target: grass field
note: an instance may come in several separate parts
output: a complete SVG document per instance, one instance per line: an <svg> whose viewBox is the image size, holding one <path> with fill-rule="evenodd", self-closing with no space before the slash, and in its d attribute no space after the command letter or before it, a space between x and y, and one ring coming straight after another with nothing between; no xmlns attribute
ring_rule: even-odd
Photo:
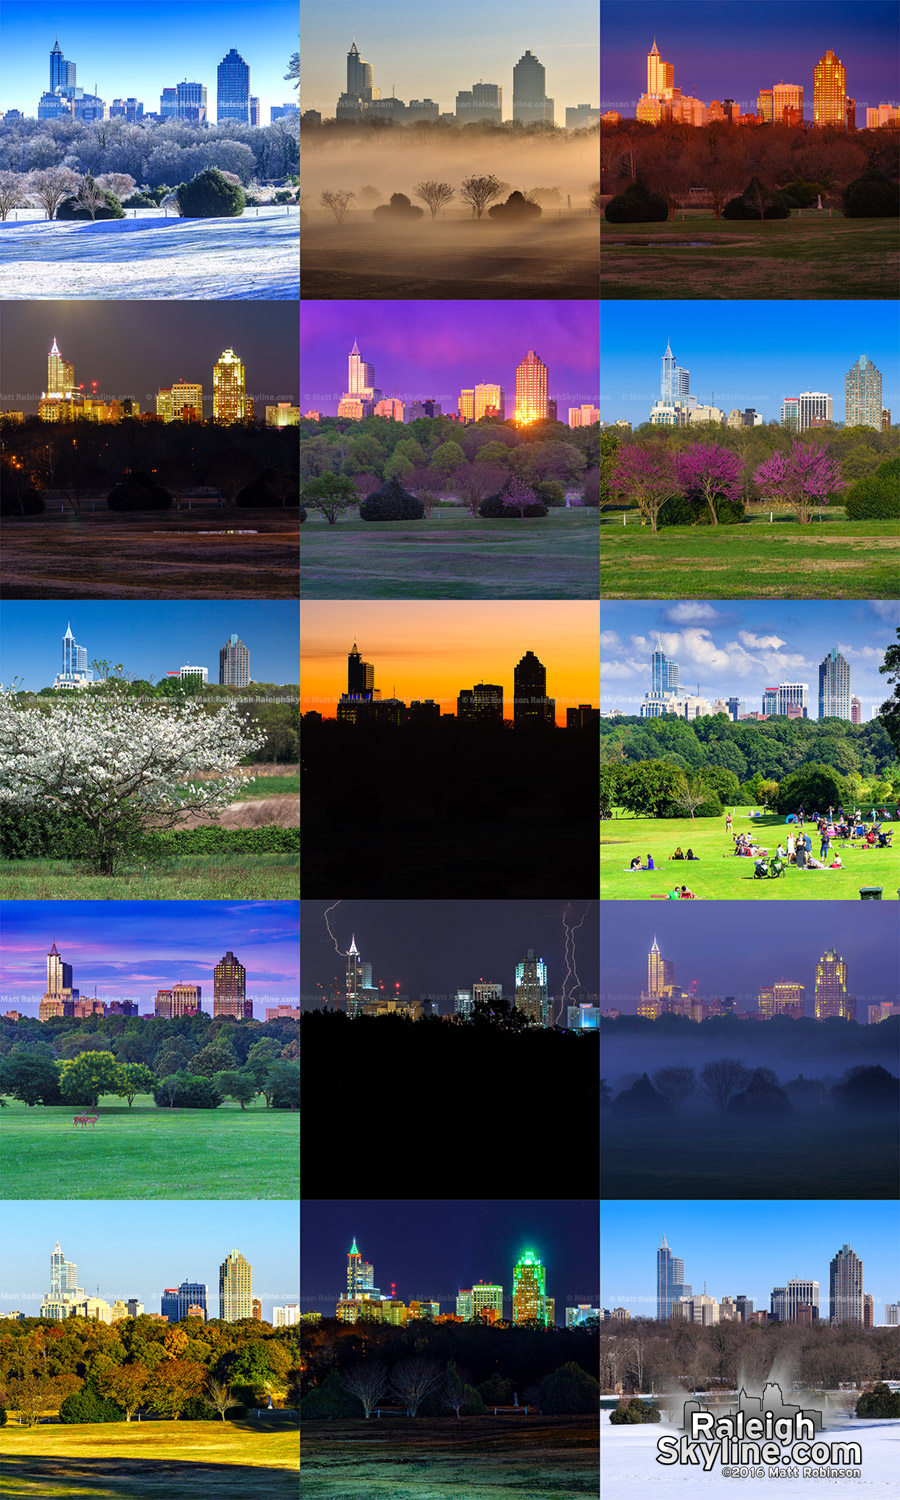
<svg viewBox="0 0 900 1500"><path fill-rule="evenodd" d="M239 795L241 800L248 798L267 798L277 795L299 795L300 789L299 769L294 773L269 776L257 776L241 784Z"/></svg>
<svg viewBox="0 0 900 1500"><path fill-rule="evenodd" d="M524 1500L560 1500L597 1494L597 1425L588 1418L527 1416L511 1417L479 1417L442 1421L396 1417L379 1421L303 1423L302 1436L302 1491L304 1500L494 1500L515 1495Z"/></svg>
<svg viewBox="0 0 900 1500"><path fill-rule="evenodd" d="M299 854L263 854L259 855L228 855L227 866L217 855L199 855L159 860L146 866L137 860L125 865L119 873L110 877L80 873L71 860L21 860L0 862L0 899L17 900L215 900L297 899L299 885Z"/></svg>
<svg viewBox="0 0 900 1500"><path fill-rule="evenodd" d="M2 1151L0 1158L0 1199L33 1199L299 1199L299 1113L268 1110L260 1099L243 1111L231 1101L214 1110L156 1108L150 1095L137 1095L132 1108L115 1096L101 1096L96 1127L75 1127L72 1116L80 1112L76 1106L27 1106L13 1099L1 1113Z"/></svg>
<svg viewBox="0 0 900 1500"><path fill-rule="evenodd" d="M788 220L752 221L717 221L707 210L687 211L673 223L612 225L601 219L601 296L605 299L640 300L662 298L717 300L748 299L888 299L896 296L898 261L896 221L881 218L855 219L794 211ZM676 248L675 241L711 241L709 248Z"/></svg>
<svg viewBox="0 0 900 1500"><path fill-rule="evenodd" d="M823 598L895 598L900 557L900 538L895 521L831 521L802 525L793 521L754 517L748 524L714 527L667 527L655 535L632 512L623 527L621 514L604 515L600 535L602 598Z"/></svg>
<svg viewBox="0 0 900 1500"><path fill-rule="evenodd" d="M633 818L624 814L600 824L601 868L601 900L648 900L684 883L702 899L769 900L857 900L860 886L882 886L882 899L896 899L900 882L900 824L892 849L862 851L858 842L845 845L836 839L831 847L842 855L842 870L803 870L789 865L780 878L754 879L754 860L732 856L733 840L725 829L724 818L680 819ZM773 856L780 840L783 847L789 829L782 816L772 813L751 821L745 809L732 809L735 833L750 832ZM639 854L643 865L649 852L657 868L654 872L628 872L631 859ZM698 860L688 862L669 860L678 845L685 854L690 846ZM819 857L820 840L814 827L807 827L813 840L813 856Z"/></svg>
<svg viewBox="0 0 900 1500"><path fill-rule="evenodd" d="M0 1491L5 1500L55 1500L73 1496L81 1500L233 1500L296 1500L298 1492L299 1432L276 1419L257 1423L183 1422L149 1422L95 1425L52 1425L31 1429L9 1425L0 1432L2 1459Z"/></svg>
<svg viewBox="0 0 900 1500"><path fill-rule="evenodd" d="M598 598L598 512L574 508L552 510L547 517L523 521L474 519L458 507L437 507L428 521L367 523L359 520L338 522L334 528L311 514L301 532L301 598L385 598Z"/></svg>

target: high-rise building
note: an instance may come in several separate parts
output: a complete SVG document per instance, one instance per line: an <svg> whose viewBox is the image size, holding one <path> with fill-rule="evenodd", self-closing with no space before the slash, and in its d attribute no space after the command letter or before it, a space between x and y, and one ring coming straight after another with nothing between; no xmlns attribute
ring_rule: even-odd
<svg viewBox="0 0 900 1500"><path fill-rule="evenodd" d="M866 355L862 355L850 368L846 377L846 427L861 426L882 430L882 375Z"/></svg>
<svg viewBox="0 0 900 1500"><path fill-rule="evenodd" d="M783 399L781 414L781 425L796 433L805 431L814 425L832 424L833 418L833 401L831 395L827 393L806 391L798 397L787 397Z"/></svg>
<svg viewBox="0 0 900 1500"><path fill-rule="evenodd" d="M200 1013L201 1008L202 987L198 984L186 982L176 982L172 987L171 994L171 1017L175 1018L183 1015Z"/></svg>
<svg viewBox="0 0 900 1500"><path fill-rule="evenodd" d="M539 1258L529 1249L522 1254L513 1269L512 1304L512 1323L535 1321L547 1324L545 1269Z"/></svg>
<svg viewBox="0 0 900 1500"><path fill-rule="evenodd" d="M62 642L62 671L56 677L53 685L55 690L74 690L89 687L93 681L93 670L87 666L87 649L77 645L68 623L67 630Z"/></svg>
<svg viewBox="0 0 900 1500"><path fill-rule="evenodd" d="M249 68L236 49L232 47L217 67L217 121L234 120L246 124L250 124L250 99Z"/></svg>
<svg viewBox="0 0 900 1500"><path fill-rule="evenodd" d="M57 1241L50 1259L50 1297L59 1302L69 1296L73 1296L78 1292L77 1279L77 1264L67 1261Z"/></svg>
<svg viewBox="0 0 900 1500"><path fill-rule="evenodd" d="M480 1002L488 1004L502 999L503 992L501 983L480 979L472 986L472 1003L473 1007Z"/></svg>
<svg viewBox="0 0 900 1500"><path fill-rule="evenodd" d="M169 388L160 388L157 393L156 413L164 422L183 421L201 422L203 418L203 401L202 384L180 381Z"/></svg>
<svg viewBox="0 0 900 1500"><path fill-rule="evenodd" d="M366 997L365 990L371 987L371 965L368 985L366 981L365 966L362 961L355 943L355 935L352 935L351 947L347 954L345 997L348 1016L353 1017L362 1015Z"/></svg>
<svg viewBox="0 0 900 1500"><path fill-rule="evenodd" d="M182 120L191 121L198 124L204 124L207 120L207 90L205 85L184 79L176 85L176 117ZM223 118L220 111L219 119Z"/></svg>
<svg viewBox="0 0 900 1500"><path fill-rule="evenodd" d="M454 1014L462 1017L463 1019L468 1020L471 1016L473 1008L473 996L471 990L458 989L455 995L454 1002Z"/></svg>
<svg viewBox="0 0 900 1500"><path fill-rule="evenodd" d="M655 935L653 944L648 955L648 969L647 990L648 996L655 998L660 997L666 989L674 985L675 966L673 961L662 958Z"/></svg>
<svg viewBox="0 0 900 1500"><path fill-rule="evenodd" d="M524 958L516 965L514 1005L538 1024L546 1028L548 1022L547 968L543 959L536 957L533 949L528 949Z"/></svg>
<svg viewBox="0 0 900 1500"><path fill-rule="evenodd" d="M222 1321L231 1322L252 1317L252 1268L243 1255L233 1249L219 1268L219 1317Z"/></svg>
<svg viewBox="0 0 900 1500"><path fill-rule="evenodd" d="M456 1316L466 1321L471 1321L473 1317L474 1304L473 1301L473 1293L471 1289L459 1289L456 1300Z"/></svg>
<svg viewBox="0 0 900 1500"><path fill-rule="evenodd" d="M794 1019L802 1019L805 1012L805 986L794 981L786 981L782 979L771 986L761 989L758 999L758 1014L760 1019L770 1019L778 1015L786 1015Z"/></svg>
<svg viewBox="0 0 900 1500"><path fill-rule="evenodd" d="M485 418L495 417L501 421L505 420L505 392L504 387L498 384L484 383L476 385L474 389L474 418L476 422Z"/></svg>
<svg viewBox="0 0 900 1500"><path fill-rule="evenodd" d="M773 120L775 124L791 124L796 122L797 111L802 122L803 102L803 85L787 84L783 82L774 85L772 92L772 106Z"/></svg>
<svg viewBox="0 0 900 1500"><path fill-rule="evenodd" d="M502 685L478 683L471 689L461 689L457 698L457 720L462 721L503 723L503 690Z"/></svg>
<svg viewBox="0 0 900 1500"><path fill-rule="evenodd" d="M236 958L230 949L214 968L214 991L213 1016L231 1016L237 1019L252 1019L252 1002L246 999L246 969Z"/></svg>
<svg viewBox="0 0 900 1500"><path fill-rule="evenodd" d="M664 1235L660 1246L657 1250L657 1321L671 1321L673 1303L684 1297L691 1298L692 1288L684 1282L684 1264L682 1259L673 1257Z"/></svg>
<svg viewBox="0 0 900 1500"><path fill-rule="evenodd" d="M174 1323L178 1321L178 1288L166 1288L161 1292L160 1306L161 1316L170 1322Z"/></svg>
<svg viewBox="0 0 900 1500"><path fill-rule="evenodd" d="M679 366L675 357L671 350L670 343L667 343L667 347L661 361L660 401L666 404L675 405L684 402L689 395L689 370Z"/></svg>
<svg viewBox="0 0 900 1500"><path fill-rule="evenodd" d="M847 118L846 68L829 48L814 68L814 91L813 122L816 127L835 125L846 128Z"/></svg>
<svg viewBox="0 0 900 1500"><path fill-rule="evenodd" d="M154 1015L158 1018L170 1019L172 1015L172 989L159 989L155 997L154 1006Z"/></svg>
<svg viewBox="0 0 900 1500"><path fill-rule="evenodd" d="M272 1327L278 1328L298 1325L300 1320L300 1304L286 1304L282 1306L272 1306Z"/></svg>
<svg viewBox="0 0 900 1500"><path fill-rule="evenodd" d="M64 360L54 338L52 347L48 357L47 397L57 397L70 398L74 393L74 368L72 364Z"/></svg>
<svg viewBox="0 0 900 1500"><path fill-rule="evenodd" d="M530 50L526 51L513 69L513 120L528 124L538 122L554 125L554 100L547 97L545 90L545 68Z"/></svg>
<svg viewBox="0 0 900 1500"><path fill-rule="evenodd" d="M461 390L458 400L458 419L464 423L473 422L475 418L475 392L472 388Z"/></svg>
<svg viewBox="0 0 900 1500"><path fill-rule="evenodd" d="M849 1245L845 1244L835 1255L830 1264L829 1299L829 1317L832 1324L863 1324L863 1300L864 1296L863 1273L863 1263Z"/></svg>
<svg viewBox="0 0 900 1500"><path fill-rule="evenodd" d="M160 97L160 113L162 120L173 119L177 117L177 91L176 87L163 87Z"/></svg>
<svg viewBox="0 0 900 1500"><path fill-rule="evenodd" d="M834 717L846 720L850 720L850 665L835 645L819 666L819 689L818 716L820 720L827 717Z"/></svg>
<svg viewBox="0 0 900 1500"><path fill-rule="evenodd" d="M219 652L219 684L245 688L250 684L249 657L249 650L236 634L232 633Z"/></svg>
<svg viewBox="0 0 900 1500"><path fill-rule="evenodd" d="M455 111L457 122L463 124L476 122L502 124L502 89L500 85L480 82L473 85L471 90L458 92L456 96Z"/></svg>
<svg viewBox="0 0 900 1500"><path fill-rule="evenodd" d="M808 717L808 683L782 683L775 689L766 689L763 698L763 712L789 717ZM774 694L774 700L770 695ZM772 705L767 707L767 703Z"/></svg>
<svg viewBox="0 0 900 1500"><path fill-rule="evenodd" d="M659 636L657 648L651 655L651 693L655 696L664 697L677 692L679 672L678 663L667 658L661 647Z"/></svg>
<svg viewBox="0 0 900 1500"><path fill-rule="evenodd" d="M369 102L378 94L373 89L373 69L371 64L362 60L354 39L347 57L347 94L361 100Z"/></svg>
<svg viewBox="0 0 900 1500"><path fill-rule="evenodd" d="M245 367L232 348L228 348L222 354L213 371L213 420L223 424L231 424L243 421L250 413L245 387Z"/></svg>
<svg viewBox="0 0 900 1500"><path fill-rule="evenodd" d="M852 724L857 725L861 724L862 720L862 707L860 697L851 696L850 703L850 720Z"/></svg>
<svg viewBox="0 0 900 1500"><path fill-rule="evenodd" d="M374 386L374 365L362 359L357 343L355 340L354 345L348 357L348 387L339 404L337 415L355 420L360 420L373 414L375 404L382 392Z"/></svg>
<svg viewBox="0 0 900 1500"><path fill-rule="evenodd" d="M819 1281L797 1278L793 1278L783 1287L777 1287L772 1290L770 1301L770 1316L776 1321L794 1323L804 1321L800 1315L802 1309L807 1308L812 1310L811 1321L817 1321L819 1316Z"/></svg>
<svg viewBox="0 0 900 1500"><path fill-rule="evenodd" d="M59 46L58 37L50 54L50 91L54 92L59 89L76 86L76 77L77 73L76 64L65 59Z"/></svg>
<svg viewBox="0 0 900 1500"><path fill-rule="evenodd" d="M774 100L773 95L774 91L771 89L763 89L759 91L757 101L757 113L761 118L762 123L773 123Z"/></svg>
<svg viewBox="0 0 900 1500"><path fill-rule="evenodd" d="M847 993L847 962L833 950L828 950L817 962L815 976L814 1016L817 1021L833 1017L843 1017L855 1020L855 1002Z"/></svg>
<svg viewBox="0 0 900 1500"><path fill-rule="evenodd" d="M177 1300L177 1317L171 1321L180 1321L188 1316L190 1309L198 1309L204 1321L208 1319L208 1296L206 1284L185 1281L180 1284L176 1294Z"/></svg>
<svg viewBox="0 0 900 1500"><path fill-rule="evenodd" d="M671 94L674 84L674 65L662 60L654 37L652 48L647 58L647 96L652 99L661 99Z"/></svg>
<svg viewBox="0 0 900 1500"><path fill-rule="evenodd" d="M503 1290L502 1285L477 1282L473 1285L472 1292L473 1317L477 1320L481 1320L485 1316L491 1321L502 1320L503 1312Z"/></svg>
<svg viewBox="0 0 900 1500"><path fill-rule="evenodd" d="M351 651L348 655L348 677L347 696L353 699L369 701L373 699L374 691L374 665L363 661L355 640Z"/></svg>
<svg viewBox="0 0 900 1500"><path fill-rule="evenodd" d="M589 1304L579 1304L574 1307L566 1307L565 1312L565 1327L576 1327L593 1320L601 1320L601 1309L593 1307Z"/></svg>
<svg viewBox="0 0 900 1500"><path fill-rule="evenodd" d="M527 356L517 365L516 373L515 422L520 425L527 425L533 422L548 420L548 368L534 351L528 351Z"/></svg>
<svg viewBox="0 0 900 1500"><path fill-rule="evenodd" d="M552 726L555 722L555 701L546 696L546 669L532 651L528 650L515 667L514 680L513 722L516 728L534 727L539 725Z"/></svg>

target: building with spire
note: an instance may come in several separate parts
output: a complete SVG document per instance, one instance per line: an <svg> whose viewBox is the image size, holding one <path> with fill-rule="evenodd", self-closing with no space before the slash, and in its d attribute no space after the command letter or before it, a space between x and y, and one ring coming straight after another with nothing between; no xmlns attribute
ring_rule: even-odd
<svg viewBox="0 0 900 1500"><path fill-rule="evenodd" d="M74 1312L76 1304L84 1298L84 1292L77 1284L77 1265L67 1261L57 1239L50 1261L50 1290L42 1300L39 1317L63 1321Z"/></svg>
<svg viewBox="0 0 900 1500"><path fill-rule="evenodd" d="M361 957L357 948L354 934L351 941L351 947L347 954L345 995L347 1014L352 1018L362 1014L364 1001L363 988L363 967Z"/></svg>
<svg viewBox="0 0 900 1500"><path fill-rule="evenodd" d="M513 722L516 729L543 726L553 726L555 722L555 700L548 698L546 691L546 669L533 652L529 649L514 668Z"/></svg>
<svg viewBox="0 0 900 1500"><path fill-rule="evenodd" d="M375 387L374 365L362 359L356 339L348 357L348 386L338 406L337 416L357 420L374 415L375 404L382 395L381 390Z"/></svg>
<svg viewBox="0 0 900 1500"><path fill-rule="evenodd" d="M62 671L56 675L53 686L55 690L71 690L87 688L93 685L93 670L87 666L87 649L77 645L69 622L62 644L62 656L63 660Z"/></svg>
<svg viewBox="0 0 900 1500"><path fill-rule="evenodd" d="M525 124L539 123L554 124L554 100L546 95L545 68L530 50L526 51L513 68L513 121Z"/></svg>
<svg viewBox="0 0 900 1500"><path fill-rule="evenodd" d="M660 396L651 409L649 420L653 425L672 426L683 426L689 421L691 412L697 407L696 397L691 396L689 386L690 382L689 371L679 366L668 341L661 363Z"/></svg>
<svg viewBox="0 0 900 1500"><path fill-rule="evenodd" d="M692 1298L692 1287L684 1282L684 1264L682 1260L672 1255L664 1233L660 1247L657 1251L657 1321L671 1321L673 1304L682 1298Z"/></svg>
<svg viewBox="0 0 900 1500"><path fill-rule="evenodd" d="M382 1291L374 1286L374 1270L372 1264L363 1260L354 1236L347 1260L347 1291L339 1299L336 1309L336 1316L340 1321L355 1322L362 1317L372 1316L382 1320L384 1316ZM386 1321L396 1321L389 1315Z"/></svg>
<svg viewBox="0 0 900 1500"><path fill-rule="evenodd" d="M246 998L246 969L229 949L214 969L214 984L213 1017L230 1016L237 1020L244 1019L252 1020L252 1001Z"/></svg>
<svg viewBox="0 0 900 1500"><path fill-rule="evenodd" d="M530 350L516 368L515 421L517 425L528 425L534 422L548 420L548 368L534 351Z"/></svg>
<svg viewBox="0 0 900 1500"><path fill-rule="evenodd" d="M644 123L658 124L663 120L671 120L682 124L702 125L707 122L709 111L701 101L691 96L684 96L680 88L674 87L674 66L662 59L654 36L653 45L647 57L647 89L637 102L636 118Z"/></svg>
<svg viewBox="0 0 900 1500"><path fill-rule="evenodd" d="M46 969L47 975L47 988L40 1001L39 1010L39 1020L44 1021L56 1016L60 1016L73 1013L73 1004L79 1000L79 991L73 988L73 969L71 964L64 963L54 942L47 957Z"/></svg>

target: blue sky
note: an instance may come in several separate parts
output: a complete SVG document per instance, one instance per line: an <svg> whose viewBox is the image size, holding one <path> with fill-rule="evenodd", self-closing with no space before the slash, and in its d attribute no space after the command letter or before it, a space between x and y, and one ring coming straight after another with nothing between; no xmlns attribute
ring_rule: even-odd
<svg viewBox="0 0 900 1500"><path fill-rule="evenodd" d="M157 682L186 665L207 666L209 683L219 683L219 651L231 634L236 633L250 651L250 676L256 682L295 684L299 681L299 617L296 603L236 600L221 602L114 602L84 601L0 603L0 681L8 688L14 679L21 679L21 688L36 691L51 684L62 667L62 639L69 623L77 644L86 647L89 663L96 659L124 665L129 675Z"/></svg>
<svg viewBox="0 0 900 1500"><path fill-rule="evenodd" d="M596 0L505 0L455 0L450 4L419 7L410 0L344 0L338 5L306 0L301 6L301 108L315 108L332 117L339 94L346 89L346 57L354 37L362 59L372 64L374 85L385 98L393 92L402 100L432 98L443 112L454 112L456 93L481 80L502 86L503 119L512 119L512 69L527 49L546 67L545 93L555 100L555 124L565 126L565 109L583 102L596 105L598 92L598 14Z"/></svg>
<svg viewBox="0 0 900 1500"><path fill-rule="evenodd" d="M78 1283L88 1295L99 1295L109 1301L136 1297L148 1312L160 1312L161 1289L189 1281L204 1282L208 1286L207 1306L210 1317L218 1316L218 1268L233 1248L243 1254L252 1267L252 1295L261 1299L263 1320L271 1321L271 1306L299 1302L299 1204L288 1202L106 1201L28 1201L5 1204L0 1262L0 1314L13 1310L37 1317L43 1295L50 1290L50 1258L58 1238L64 1256L77 1266Z"/></svg>
<svg viewBox="0 0 900 1500"><path fill-rule="evenodd" d="M262 123L269 124L269 105L297 100L293 84L284 81L290 55L299 49L297 0L147 0L86 0L76 6L33 0L4 0L0 17L0 43L3 59L0 75L0 107L17 108L34 118L41 93L49 88L49 55L57 38L65 58L77 65L77 85L106 99L135 97L143 101L146 112L158 112L161 90L186 78L206 85L209 119L216 121L217 66L233 46L250 68L250 94L260 97Z"/></svg>
<svg viewBox="0 0 900 1500"><path fill-rule="evenodd" d="M179 981L202 985L201 1009L212 1013L213 969L229 948L247 970L247 998L271 995L286 1003L299 994L299 902L272 902L91 902L0 902L0 931L3 941L0 981L3 1003L33 1016L46 986L46 956L54 941L64 962L73 964L73 986L88 997L97 985L98 998L139 997L142 1012L150 1010L157 991ZM265 1004L254 1006L254 1019L265 1020Z"/></svg>
<svg viewBox="0 0 900 1500"><path fill-rule="evenodd" d="M708 699L736 697L746 701L746 712L762 711L762 689L788 681L809 683L809 717L818 718L818 665L836 644L850 664L850 694L860 697L864 723L889 695L888 683L878 670L900 624L900 606L894 601L722 602L689 601L601 602L601 709L637 714L643 694L651 689L650 658L659 641L667 657L679 664L679 691L697 692Z"/></svg>
<svg viewBox="0 0 900 1500"><path fill-rule="evenodd" d="M819 1307L828 1316L829 1262L843 1245L848 1243L863 1262L863 1289L875 1298L875 1323L885 1323L884 1304L900 1300L896 1247L900 1239L900 1205L896 1202L811 1200L799 1203L755 1201L602 1201L601 1206L601 1305L607 1309L623 1305L635 1317L656 1315L656 1253L664 1234L672 1255L684 1261L686 1280L697 1294L704 1288L717 1299L742 1294L752 1299L755 1308L768 1310L771 1289L794 1277L819 1280Z"/></svg>
<svg viewBox="0 0 900 1500"><path fill-rule="evenodd" d="M661 362L668 340L678 364L690 371L690 390L699 400L724 410L754 408L765 421L780 421L782 400L808 390L831 393L834 421L845 421L846 371L865 353L882 374L882 403L900 421L900 358L898 354L896 305L861 301L829 301L826 308L814 301L672 301L604 303L601 315L601 421L630 420L634 426L649 419L650 408L660 395Z"/></svg>

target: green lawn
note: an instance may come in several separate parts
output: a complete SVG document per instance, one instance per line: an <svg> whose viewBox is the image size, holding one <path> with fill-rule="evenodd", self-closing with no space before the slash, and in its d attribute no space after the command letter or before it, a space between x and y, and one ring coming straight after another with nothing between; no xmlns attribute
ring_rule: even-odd
<svg viewBox="0 0 900 1500"><path fill-rule="evenodd" d="M552 510L547 517L518 520L475 520L458 507L438 507L427 521L366 523L358 520L339 522L333 527L311 513L301 532L301 597L307 599L441 598L446 599L509 598L598 599L598 514L578 508Z"/></svg>
<svg viewBox="0 0 900 1500"><path fill-rule="evenodd" d="M780 878L754 879L754 860L732 856L733 838L726 832L724 816L691 820L688 816L677 819L635 818L623 813L600 826L602 900L645 899L664 895L677 884L686 884L699 898L747 900L858 900L861 885L883 886L882 899L896 899L900 880L900 825L886 824L896 830L892 849L862 851L859 841L843 846L839 839L833 843L843 862L842 870L804 870L789 865ZM780 840L783 847L788 830L783 817L772 813L751 821L745 809L732 809L734 833L750 832L773 856ZM648 853L653 856L656 872L629 872L630 859L639 855L645 865ZM689 846L699 860L679 862L669 859L679 845L685 854ZM813 856L819 857L820 840L814 827L807 827L813 840Z"/></svg>
<svg viewBox="0 0 900 1500"><path fill-rule="evenodd" d="M114 1096L101 1096L96 1127L73 1125L78 1106L27 1106L13 1099L1 1113L0 1199L299 1199L299 1113L268 1110L260 1099L243 1111L231 1101L214 1110L156 1108L150 1095L138 1095L132 1108Z"/></svg>
<svg viewBox="0 0 900 1500"><path fill-rule="evenodd" d="M215 900L296 899L299 893L299 854L261 854L257 855L229 855L225 865L220 855L197 855L163 859L145 865L139 861L128 863L113 877L82 874L70 860L21 860L0 862L0 898L10 900Z"/></svg>
<svg viewBox="0 0 900 1500"><path fill-rule="evenodd" d="M95 1425L43 1425L35 1429L9 1425L1 1430L2 1472L0 1491L5 1500L54 1500L77 1496L81 1500L239 1500L296 1500L298 1492L299 1429L276 1418L255 1422L141 1422Z"/></svg>
<svg viewBox="0 0 900 1500"><path fill-rule="evenodd" d="M831 216L794 211L788 220L752 221L717 220L707 210L686 211L683 222L680 210L676 221L656 224L612 225L601 219L601 297L632 300L665 298L712 300L776 299L896 299L898 260L896 219L846 219L836 212ZM671 241L711 241L710 248L677 248Z"/></svg>
<svg viewBox="0 0 900 1500"><path fill-rule="evenodd" d="M280 795L299 795L300 791L299 767L296 772L270 776L260 776L243 783L235 800L245 800L249 798L265 798Z"/></svg>
<svg viewBox="0 0 900 1500"><path fill-rule="evenodd" d="M623 526L622 512L604 515L600 537L602 598L702 598L706 599L895 598L900 558L900 535L895 521L861 521L831 520L802 525L794 521L755 517L745 524L714 527L666 527L654 535L632 510Z"/></svg>

